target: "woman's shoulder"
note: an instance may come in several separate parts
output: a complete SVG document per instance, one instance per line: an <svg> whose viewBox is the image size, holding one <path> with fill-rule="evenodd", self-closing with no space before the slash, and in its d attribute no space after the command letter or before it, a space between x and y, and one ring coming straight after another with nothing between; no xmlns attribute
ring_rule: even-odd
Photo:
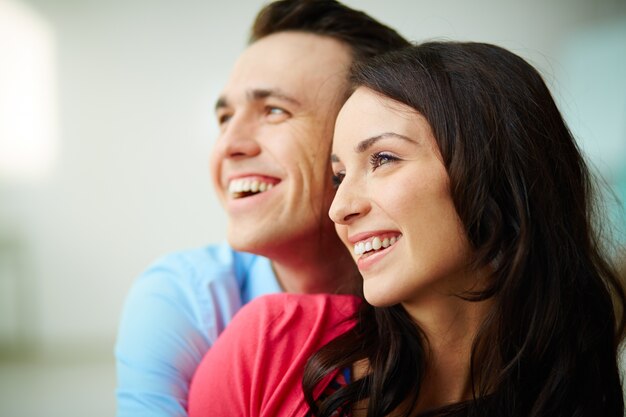
<svg viewBox="0 0 626 417"><path fill-rule="evenodd" d="M258 411L257 415L295 415L285 410L307 410L301 387L304 368L309 357L328 342L351 328L354 324L353 316L360 302L358 297L346 295L302 295L281 293L259 297L247 304L238 312L203 360L195 374L190 393L190 416L218 416L245 415L250 410Z"/></svg>
<svg viewBox="0 0 626 417"><path fill-rule="evenodd" d="M236 340L249 342L253 339L255 344L277 348L278 344L288 350L297 346L297 350L313 350L318 348L351 328L355 323L353 318L361 301L359 297L348 295L314 294L293 294L281 293L262 296L255 299L243 307L235 316L232 323L228 325L224 333L224 339Z"/></svg>
<svg viewBox="0 0 626 417"><path fill-rule="evenodd" d="M337 294L305 294L283 293L278 293L260 296L254 299L244 307L249 309L272 311L280 311L285 308L295 308L304 307L316 309L334 308L341 310L350 310L350 313L361 302L361 298L353 295Z"/></svg>
<svg viewBox="0 0 626 417"><path fill-rule="evenodd" d="M255 316L258 323L272 323L272 325L282 322L288 323L293 322L314 322L321 321L327 324L341 322L351 319L361 302L361 298L350 295L318 294L302 294L281 293L261 296L248 303L236 316Z"/></svg>

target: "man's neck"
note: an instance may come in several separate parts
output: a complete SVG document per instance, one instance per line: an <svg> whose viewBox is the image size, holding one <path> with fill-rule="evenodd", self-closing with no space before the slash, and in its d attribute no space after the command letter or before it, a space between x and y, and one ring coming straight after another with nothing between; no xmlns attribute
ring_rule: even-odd
<svg viewBox="0 0 626 417"><path fill-rule="evenodd" d="M339 240L334 238L325 242L294 244L287 248L275 252L275 256L271 256L272 266L279 282L284 291L291 293L355 293L362 284L355 264L347 250Z"/></svg>

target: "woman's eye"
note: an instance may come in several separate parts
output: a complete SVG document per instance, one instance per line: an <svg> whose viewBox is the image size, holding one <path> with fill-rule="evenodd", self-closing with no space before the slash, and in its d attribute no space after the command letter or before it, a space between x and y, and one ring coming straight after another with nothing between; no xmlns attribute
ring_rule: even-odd
<svg viewBox="0 0 626 417"><path fill-rule="evenodd" d="M332 179L334 188L336 188L340 185L343 180L345 176L345 173L343 172L339 172L335 174L333 174Z"/></svg>
<svg viewBox="0 0 626 417"><path fill-rule="evenodd" d="M395 156L388 153L381 152L379 153L375 153L370 156L370 163L374 170L375 169L383 165L400 160Z"/></svg>

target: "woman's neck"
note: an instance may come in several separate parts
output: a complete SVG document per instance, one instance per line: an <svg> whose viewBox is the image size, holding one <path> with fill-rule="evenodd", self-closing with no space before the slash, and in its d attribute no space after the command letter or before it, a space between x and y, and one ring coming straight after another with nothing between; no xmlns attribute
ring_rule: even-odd
<svg viewBox="0 0 626 417"><path fill-rule="evenodd" d="M433 303L424 307L425 313L419 315L419 320L408 310L426 337L427 341L425 347L426 355L424 359L426 366L424 375L420 383L420 391L417 404L412 411L412 416L448 405L472 399L472 390L470 374L470 364L473 342L485 316L491 307L492 301L470 302L454 296L447 302ZM353 364L353 379L359 379L365 376L370 370L367 359ZM358 402L353 412L354 417L366 416L367 400ZM386 417L404 416L407 404L403 405Z"/></svg>
<svg viewBox="0 0 626 417"><path fill-rule="evenodd" d="M472 349L476 336L492 304L492 300L476 301L467 301L455 295L447 297L438 297L416 309L407 310L416 322L426 337L427 342L425 362L426 366L424 376L420 385L420 392L416 411L421 412L464 401L472 398L472 391L470 369Z"/></svg>

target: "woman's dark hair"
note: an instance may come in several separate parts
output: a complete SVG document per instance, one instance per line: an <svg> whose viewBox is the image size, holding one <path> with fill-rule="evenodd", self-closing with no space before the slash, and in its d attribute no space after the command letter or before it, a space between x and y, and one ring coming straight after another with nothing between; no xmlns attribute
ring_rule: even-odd
<svg viewBox="0 0 626 417"><path fill-rule="evenodd" d="M476 254L473 264L477 269L490 264L495 268L488 287L481 292L458 294L470 302L491 299L492 307L483 322L473 343L470 370L474 399L438 409L427 415L444 415L534 417L542 416L623 417L624 408L617 358L618 345L624 333L624 290L595 230L594 180L541 75L520 57L500 47L479 43L431 42L392 52L353 67L353 87L363 87L414 108L428 120L440 150L449 178L453 202ZM384 416L397 409L408 415L416 405L425 366L426 338L402 306L375 308L364 302L353 329L326 345L309 360L302 385L313 416L329 416L340 406L350 407L367 398L368 416ZM369 373L322 400L313 399L313 390L328 373L366 359L369 363Z"/></svg>
<svg viewBox="0 0 626 417"><path fill-rule="evenodd" d="M258 14L252 28L250 39L250 44L272 34L288 31L297 31L316 34L331 37L349 46L355 60L360 60L395 49L408 46L409 42L391 28L377 21L363 12L352 9L334 0L280 0L268 4Z"/></svg>

